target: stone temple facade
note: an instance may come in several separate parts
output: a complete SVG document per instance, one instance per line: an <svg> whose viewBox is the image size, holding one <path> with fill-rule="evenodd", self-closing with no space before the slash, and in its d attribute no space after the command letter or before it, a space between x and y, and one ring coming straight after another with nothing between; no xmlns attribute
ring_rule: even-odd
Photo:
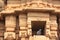
<svg viewBox="0 0 60 40"><path fill-rule="evenodd" d="M0 0L0 40L60 40L60 4L59 6L60 2L59 0Z"/></svg>

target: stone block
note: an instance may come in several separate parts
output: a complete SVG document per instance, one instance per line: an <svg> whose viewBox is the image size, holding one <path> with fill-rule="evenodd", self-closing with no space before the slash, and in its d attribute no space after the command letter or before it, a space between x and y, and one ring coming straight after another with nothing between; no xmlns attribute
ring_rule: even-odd
<svg viewBox="0 0 60 40"><path fill-rule="evenodd" d="M50 31L52 37L57 37L57 31Z"/></svg>
<svg viewBox="0 0 60 40"><path fill-rule="evenodd" d="M20 27L20 29L25 30L23 29L27 29L27 27Z"/></svg>
<svg viewBox="0 0 60 40"><path fill-rule="evenodd" d="M16 27L16 17L11 15L10 16L6 16L5 19L5 27Z"/></svg>
<svg viewBox="0 0 60 40"><path fill-rule="evenodd" d="M19 37L27 37L27 31L19 31Z"/></svg>
<svg viewBox="0 0 60 40"><path fill-rule="evenodd" d="M41 17L49 17L49 14L41 13L35 12L31 12L27 14L29 15L27 16L33 16L36 17L34 16Z"/></svg>
<svg viewBox="0 0 60 40"><path fill-rule="evenodd" d="M31 36L30 35L29 40L35 40L32 38L35 38Z"/></svg>
<svg viewBox="0 0 60 40"><path fill-rule="evenodd" d="M26 19L27 18L26 14L20 14L19 17L21 19L25 18Z"/></svg>
<svg viewBox="0 0 60 40"><path fill-rule="evenodd" d="M6 31L11 31L9 32L13 31L11 32L15 31L15 28L6 28Z"/></svg>
<svg viewBox="0 0 60 40"><path fill-rule="evenodd" d="M38 20L39 17L28 17L28 21L34 21Z"/></svg>
<svg viewBox="0 0 60 40"><path fill-rule="evenodd" d="M31 21L40 21L40 20L44 21L48 20L49 22L49 17L47 18L42 17L38 17L32 16L34 17L28 17L28 20Z"/></svg>
<svg viewBox="0 0 60 40"><path fill-rule="evenodd" d="M53 24L57 23L57 21L55 20L51 20L50 23Z"/></svg>
<svg viewBox="0 0 60 40"><path fill-rule="evenodd" d="M46 26L46 29L50 29L50 25L46 24L45 28Z"/></svg>
<svg viewBox="0 0 60 40"><path fill-rule="evenodd" d="M58 30L57 27L53 26L51 26L50 29L51 30L57 31Z"/></svg>
<svg viewBox="0 0 60 40"><path fill-rule="evenodd" d="M50 29L53 30L57 30L58 26L56 22L55 24L50 24Z"/></svg>
<svg viewBox="0 0 60 40"><path fill-rule="evenodd" d="M11 1L7 1L7 4L20 4L20 1L18 0L19 1L15 0L17 1L13 0L9 0Z"/></svg>
<svg viewBox="0 0 60 40"><path fill-rule="evenodd" d="M50 18L50 20L57 20L57 17L55 15L51 15Z"/></svg>
<svg viewBox="0 0 60 40"><path fill-rule="evenodd" d="M50 29L46 29L46 36L49 36L50 34Z"/></svg>
<svg viewBox="0 0 60 40"><path fill-rule="evenodd" d="M6 39L6 38L11 36L12 37L15 39L15 32L5 32L4 35L4 39Z"/></svg>
<svg viewBox="0 0 60 40"><path fill-rule="evenodd" d="M20 19L19 22L19 26L26 27L27 26L27 22L26 19Z"/></svg>
<svg viewBox="0 0 60 40"><path fill-rule="evenodd" d="M20 14L19 17L19 26L26 27L27 26L26 22L27 24L26 14Z"/></svg>
<svg viewBox="0 0 60 40"><path fill-rule="evenodd" d="M40 35L42 36L36 35L33 37L33 40L46 40L49 39L45 37L47 36Z"/></svg>
<svg viewBox="0 0 60 40"><path fill-rule="evenodd" d="M28 35L32 35L32 29L28 29Z"/></svg>
<svg viewBox="0 0 60 40"><path fill-rule="evenodd" d="M33 27L30 25L28 25L28 29L31 28Z"/></svg>

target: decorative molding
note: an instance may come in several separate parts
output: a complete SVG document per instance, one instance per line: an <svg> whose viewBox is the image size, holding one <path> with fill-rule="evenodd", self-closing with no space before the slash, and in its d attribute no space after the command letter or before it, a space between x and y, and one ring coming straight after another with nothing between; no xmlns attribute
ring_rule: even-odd
<svg viewBox="0 0 60 40"><path fill-rule="evenodd" d="M40 1L35 1L37 2L34 1L30 2L22 4L16 4L12 5L14 4L8 5L4 8L6 9L1 12L0 13L9 13L17 11L15 10L23 11L25 9L41 9L54 10L56 12L60 12L60 5L55 5L48 3Z"/></svg>

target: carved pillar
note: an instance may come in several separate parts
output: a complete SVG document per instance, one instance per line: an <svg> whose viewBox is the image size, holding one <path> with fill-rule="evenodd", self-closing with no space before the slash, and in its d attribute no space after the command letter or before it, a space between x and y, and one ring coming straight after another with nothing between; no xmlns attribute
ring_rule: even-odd
<svg viewBox="0 0 60 40"><path fill-rule="evenodd" d="M26 40L27 34L27 21L26 14L19 14L19 25L20 29L19 33L19 37L21 37L21 40Z"/></svg>
<svg viewBox="0 0 60 40"><path fill-rule="evenodd" d="M58 40L57 30L58 26L57 23L57 19L56 15L51 15L50 18L50 31L51 35L50 36L51 40Z"/></svg>
<svg viewBox="0 0 60 40"><path fill-rule="evenodd" d="M50 21L47 20L46 22L45 33L46 31L46 36L48 39L49 40L50 36Z"/></svg>
<svg viewBox="0 0 60 40"><path fill-rule="evenodd" d="M15 34L14 30L15 32L16 22L16 17L12 15L8 15L10 16L6 16L5 19L5 24L6 32L4 34L4 39L5 39L9 40L6 38L10 38L11 36L12 39L10 40L15 39ZM13 37L14 38L12 38L12 37Z"/></svg>

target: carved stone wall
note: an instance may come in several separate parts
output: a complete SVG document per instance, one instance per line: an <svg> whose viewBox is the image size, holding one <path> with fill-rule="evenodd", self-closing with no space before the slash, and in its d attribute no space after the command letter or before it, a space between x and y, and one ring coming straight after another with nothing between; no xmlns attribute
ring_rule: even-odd
<svg viewBox="0 0 60 40"><path fill-rule="evenodd" d="M57 29L59 27L57 26L58 24L57 24L57 16L56 15L53 15L53 14L51 15L49 13L43 13L43 12L29 12L25 14L24 13L22 13L18 15L18 18L16 18L16 15L7 15L7 16L5 16L5 28L6 28L5 32L4 32L4 39L8 40L10 38L10 40L13 40L16 39L16 37L17 37L17 39L19 38L17 36L19 36L21 38L21 40L37 40L36 38L39 38L39 37L44 37L45 39L47 39L47 40L58 40ZM32 36L32 26L31 26L31 23L32 21L45 21L46 22L46 25L45 25L45 35L43 35L38 37L38 36ZM19 34L17 34L15 32L16 31L15 29L17 26L16 26L18 22L18 25L20 30L18 30ZM19 20L17 21L17 19ZM35 37L37 37L35 38ZM37 24L38 25L38 24ZM19 40L20 40L20 39Z"/></svg>
<svg viewBox="0 0 60 40"><path fill-rule="evenodd" d="M50 34L51 40L58 40L57 29L58 31L57 27L58 28L57 20L57 16L53 15L50 15L50 30L51 36Z"/></svg>
<svg viewBox="0 0 60 40"><path fill-rule="evenodd" d="M4 34L4 39L5 39L9 40L7 38L13 37L14 40L15 38L15 34L14 30L15 32L16 22L16 17L12 15L8 15L10 16L6 16L5 19L5 26L6 30Z"/></svg>
<svg viewBox="0 0 60 40"><path fill-rule="evenodd" d="M20 4L20 0L7 0L7 4Z"/></svg>
<svg viewBox="0 0 60 40"><path fill-rule="evenodd" d="M49 14L45 13L32 12L29 12L27 15L27 19L28 31L29 39L32 40L30 38L34 39L33 38L32 35L31 22L32 21L46 21L45 33L46 34L42 36L46 36L48 40L49 40L50 30L50 23L49 18ZM36 40L37 40L37 39L36 38Z"/></svg>
<svg viewBox="0 0 60 40"><path fill-rule="evenodd" d="M19 14L19 25L20 29L19 33L19 37L21 37L21 40L26 40L27 34L27 15L25 14Z"/></svg>

